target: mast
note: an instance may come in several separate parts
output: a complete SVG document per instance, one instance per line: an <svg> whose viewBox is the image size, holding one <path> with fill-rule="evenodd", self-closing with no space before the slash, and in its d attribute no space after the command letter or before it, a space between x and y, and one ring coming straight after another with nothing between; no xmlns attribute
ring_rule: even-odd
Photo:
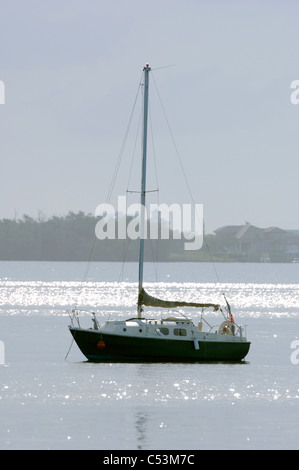
<svg viewBox="0 0 299 470"><path fill-rule="evenodd" d="M139 263L139 298L142 290L143 278L144 247L144 241L145 207L146 181L146 168L147 146L147 133L148 111L149 78L149 74L150 70L151 70L148 63L143 69L144 73L144 86L143 109L143 130L142 153L142 163L141 186L141 198L140 205L141 203L140 226L140 240ZM142 308L138 301L138 318L141 318Z"/></svg>

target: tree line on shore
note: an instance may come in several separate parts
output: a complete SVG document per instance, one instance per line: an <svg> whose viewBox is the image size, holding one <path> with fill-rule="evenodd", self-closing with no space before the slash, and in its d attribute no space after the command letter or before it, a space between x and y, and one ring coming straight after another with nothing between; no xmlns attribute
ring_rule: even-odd
<svg viewBox="0 0 299 470"><path fill-rule="evenodd" d="M81 211L77 213L71 212L62 217L54 216L48 219L42 218L34 219L27 215L18 220L4 219L0 220L0 260L37 261L86 261L90 258L94 261L137 261L139 254L139 240L110 239L98 240L95 235L95 228L99 219L92 215ZM186 241L182 235L178 240L171 229L169 239L145 240L145 261L210 261L210 255L213 251L215 255L219 250L215 235L206 235L201 250L187 251L183 248Z"/></svg>

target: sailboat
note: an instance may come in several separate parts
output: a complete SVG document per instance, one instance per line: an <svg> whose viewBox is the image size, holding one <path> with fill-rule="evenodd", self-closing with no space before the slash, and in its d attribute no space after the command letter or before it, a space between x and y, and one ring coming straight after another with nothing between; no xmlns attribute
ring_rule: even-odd
<svg viewBox="0 0 299 470"><path fill-rule="evenodd" d="M77 309L70 311L71 323L69 328L74 340L85 357L90 361L125 361L129 360L144 361L242 361L248 353L250 345L243 327L237 325L225 296L226 307L222 308L219 304L212 303L190 302L179 300L164 300L149 295L145 290L143 284L144 249L144 238L140 236L139 257L139 273L137 299L137 316L124 320L108 320L103 324L99 324L95 313L92 313L92 328L81 328ZM148 64L144 67L143 118L141 195L141 208L145 207L146 191L147 126L148 116L149 76L151 69ZM220 325L213 327L204 322L204 314L206 309L212 309L219 312L223 317ZM170 310L185 307L200 310L200 320L195 324L193 320L178 310L169 314ZM167 312L168 316L159 315L155 318L146 317L144 311L146 307L153 307ZM141 223L144 222L141 216Z"/></svg>

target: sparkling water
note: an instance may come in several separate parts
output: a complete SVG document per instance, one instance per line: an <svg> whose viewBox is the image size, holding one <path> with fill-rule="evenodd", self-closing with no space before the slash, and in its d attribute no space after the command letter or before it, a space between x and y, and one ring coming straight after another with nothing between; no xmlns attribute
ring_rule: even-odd
<svg viewBox="0 0 299 470"><path fill-rule="evenodd" d="M236 322L246 326L248 340L252 342L249 354L242 364L114 363L95 364L87 362L72 339L68 329L70 321L67 311L74 306L95 311L100 322L110 319L122 319L136 315L138 266L134 263L92 263L84 283L86 263L23 262L0 262L0 339L5 349L0 367L0 449L277 449L298 449L299 393L299 366L295 350L299 334L299 264L249 263L166 263L145 265L145 287L149 294L164 298L223 303L223 291L229 301ZM81 320L84 326L92 327L90 314L82 311ZM215 324L222 319L212 312L207 317L209 323ZM191 309L187 312L197 321L199 314Z"/></svg>

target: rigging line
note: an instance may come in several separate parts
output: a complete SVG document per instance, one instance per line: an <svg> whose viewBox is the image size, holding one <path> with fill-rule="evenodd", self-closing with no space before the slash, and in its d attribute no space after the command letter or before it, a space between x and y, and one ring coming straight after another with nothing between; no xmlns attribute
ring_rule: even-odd
<svg viewBox="0 0 299 470"><path fill-rule="evenodd" d="M71 350L72 346L74 342L74 337L73 337L69 348L65 356L64 360L66 360Z"/></svg>
<svg viewBox="0 0 299 470"><path fill-rule="evenodd" d="M138 87L133 106L130 116L121 148L111 182L106 200L106 205L108 205L110 201L116 180L120 165L124 151L129 132L131 125L135 109L138 97L142 83L141 85L142 73L140 78ZM78 299L82 293L83 287L84 281L85 283L90 268L91 260L93 256L97 240L97 238L95 235L93 242L92 248L90 254L87 265L82 282L82 286L78 295ZM77 306L78 300L76 304Z"/></svg>
<svg viewBox="0 0 299 470"><path fill-rule="evenodd" d="M220 281L217 270L216 269L214 261L210 250L209 245L206 238L205 233L204 231L203 233L203 237L207 247L209 254L213 267L218 283L220 283Z"/></svg>
<svg viewBox="0 0 299 470"><path fill-rule="evenodd" d="M151 71L154 70L158 70L168 68L177 66L175 64L171 64L169 65L163 66L151 69Z"/></svg>
<svg viewBox="0 0 299 470"><path fill-rule="evenodd" d="M121 148L121 149L116 166L114 172L111 184L109 190L107 198L107 203L109 203L116 180L121 161L124 151L129 132L131 125L136 105L141 85L140 80L137 92L135 99L130 117L123 142Z"/></svg>
<svg viewBox="0 0 299 470"><path fill-rule="evenodd" d="M141 194L141 191L139 190L127 190L126 192L131 194L132 193L136 193ZM152 189L154 190L148 190L144 192L147 193L159 192L159 189Z"/></svg>
<svg viewBox="0 0 299 470"><path fill-rule="evenodd" d="M130 243L130 238L127 244L126 243L126 239L124 239L123 248L123 257L121 269L119 275L118 282L123 282L124 270L125 261L128 250Z"/></svg>
<svg viewBox="0 0 299 470"><path fill-rule="evenodd" d="M151 133L151 139L153 151L154 161L155 175L156 179L157 191L159 191L158 170L157 172L157 162L156 155L154 138L153 127L152 122L151 109L149 104L149 117Z"/></svg>
<svg viewBox="0 0 299 470"><path fill-rule="evenodd" d="M154 265L154 270L156 283L157 285L158 279L158 272L157 257L157 248L156 251L156 258L155 255L153 243L153 241L151 237L149 237L150 249L151 247L151 253ZM156 248L158 245L158 238L156 241Z"/></svg>
<svg viewBox="0 0 299 470"><path fill-rule="evenodd" d="M127 192L129 192L128 190L130 183L133 166L136 151L138 136L139 138L140 127L142 115L142 110L141 108L139 119L137 131L133 150L131 163L128 180L127 187Z"/></svg>
<svg viewBox="0 0 299 470"><path fill-rule="evenodd" d="M171 136L172 140L180 165L186 184L191 198L194 205L194 203L193 196L190 188L182 162L179 153L170 125L169 121L167 117L165 109L159 92L156 83L154 76L154 74L152 74L152 75L156 90L160 103L166 122Z"/></svg>
<svg viewBox="0 0 299 470"><path fill-rule="evenodd" d="M71 350L74 340L74 338L73 338L70 346L69 349L66 354L64 360L66 360Z"/></svg>
<svg viewBox="0 0 299 470"><path fill-rule="evenodd" d="M130 243L130 237L127 244L126 243L127 239L126 237L123 241L123 256L121 270L120 270L118 282L119 282L123 281L124 271L125 262L126 258ZM126 211L125 215L126 221L126 226L127 224L127 200L126 203Z"/></svg>
<svg viewBox="0 0 299 470"><path fill-rule="evenodd" d="M154 76L152 72L152 77L160 103L166 122L170 133L176 154L178 158L179 162L189 193L190 196L193 204L196 210L195 202L191 190L191 189L187 179L186 175L180 156L170 125L169 121L167 117L165 109L159 92L157 86ZM219 281L220 283L219 278L215 265L207 240L205 236L205 233L203 231L203 237L208 249L209 254L213 267L218 283Z"/></svg>
<svg viewBox="0 0 299 470"><path fill-rule="evenodd" d="M155 147L154 143L153 130L151 115L150 104L149 105L149 118L151 129L151 140L153 152L155 173L157 189L151 190L147 190L146 193L157 192L159 191L158 178L157 165ZM127 188L129 188L134 160L135 155L136 151L137 143L140 131L140 127L143 109L141 109L135 141L132 158L128 181ZM158 239L157 242L156 253L156 257L155 257L153 245L150 239L150 244L152 253L152 257L154 264L154 269L156 281L157 281L158 273L157 259L158 255ZM123 259L121 271L119 277L123 276L124 265L126 257L130 244L130 239L126 246L124 241L123 252ZM126 193L139 193L140 195L141 191L131 190L127 189Z"/></svg>
<svg viewBox="0 0 299 470"><path fill-rule="evenodd" d="M77 308L79 301L79 299L82 293L84 286L85 281L86 283L87 276L90 268L91 260L93 256L97 240L96 236L95 235L93 242L92 247L87 264L85 269L83 278L81 282L81 286L78 294L76 303L75 304L75 308Z"/></svg>
<svg viewBox="0 0 299 470"><path fill-rule="evenodd" d="M151 109L150 104L149 107L149 117L151 133L151 140L153 152L154 160L155 175L156 179L157 193L157 204L159 208L159 183L158 179L157 162L155 146L153 127ZM152 250L152 254L154 261L154 268L156 280L156 284L158 281L158 267L159 241L157 237L156 244L156 259L154 256L153 244L151 243ZM158 218L158 225L159 223L159 216Z"/></svg>

